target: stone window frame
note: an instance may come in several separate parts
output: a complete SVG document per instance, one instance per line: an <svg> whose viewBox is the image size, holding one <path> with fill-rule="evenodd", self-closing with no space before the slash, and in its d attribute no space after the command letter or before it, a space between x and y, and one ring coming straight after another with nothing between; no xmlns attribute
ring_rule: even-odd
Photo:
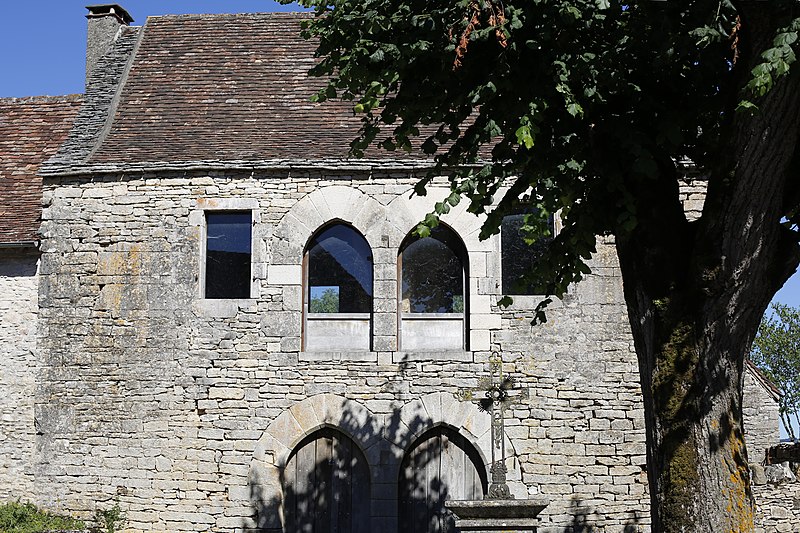
<svg viewBox="0 0 800 533"><path fill-rule="evenodd" d="M499 297L510 296L513 301L505 310L510 311L528 310L535 309L545 296L544 294L507 294L503 292L502 281L502 230L496 235L497 251L497 260L494 266L494 274L499 281L498 290ZM561 209L553 214L553 238L559 235L564 227L561 218ZM554 304L550 305L553 309L560 304L558 299L554 299ZM567 288L567 295L573 292L573 286Z"/></svg>
<svg viewBox="0 0 800 533"><path fill-rule="evenodd" d="M400 352L409 353L431 352L462 353L470 353L470 262L469 251L460 234L448 224L441 222L440 226L445 228L460 244L460 249L456 250L444 243L460 260L462 264L462 270L463 310L459 313L421 313L403 312L402 305L403 253L410 245L418 240L413 235L414 229L410 230L403 239L397 249L397 344ZM410 349L403 346L403 323L408 320L424 323L439 322L443 324L459 322L462 335L461 346L456 348L434 348L426 350Z"/></svg>
<svg viewBox="0 0 800 533"><path fill-rule="evenodd" d="M503 240L502 222L506 217L524 214L525 205L520 205L502 218L497 237L500 247L499 254L499 278L501 282L500 287L500 291L503 295L507 295L511 297L515 300L519 298L533 298L539 301L545 294L514 294L505 292L505 288L503 285ZM560 211L551 215L553 220L552 225L552 234L549 238L554 239L561 231Z"/></svg>
<svg viewBox="0 0 800 533"><path fill-rule="evenodd" d="M258 199L253 198L202 198L197 200L195 207L189 214L189 224L197 229L199 248L199 260L196 293L196 298L203 314L215 316L222 315L228 316L232 313L225 312L228 307L236 308L240 305L247 305L260 299L261 293L260 273L263 269L264 259L263 246L258 246L261 221L261 213ZM252 228L251 233L251 259L250 298L212 299L205 298L205 286L207 223L206 212L245 212L250 211Z"/></svg>
<svg viewBox="0 0 800 533"><path fill-rule="evenodd" d="M499 238L479 239L482 220L466 210L468 202L460 202L442 220L456 232L465 246L469 260L469 279L465 287L469 301L469 329L466 333L469 351L400 351L397 346L397 253L404 238L434 207L435 202L449 196L449 187L439 184L430 185L426 196L414 195L412 184L404 191L392 193L392 197L364 192L355 185L336 185L316 187L295 202L265 234L265 251L264 277L265 289L281 295L286 315L297 313L298 320L280 331L282 340L303 362L358 361L391 364L412 361L473 361L483 353L488 355L492 348L493 334L501 329L503 315L494 307L499 297ZM335 219L349 223L365 237L373 252L374 283L373 306L373 352L332 351L328 352L308 352L301 349L302 319L303 252L305 244L317 228Z"/></svg>
<svg viewBox="0 0 800 533"><path fill-rule="evenodd" d="M302 283L301 287L302 303L302 317L301 352L306 354L317 353L354 353L369 354L373 352L373 328L375 285L375 269L374 252L367 238L359 229L349 222L338 218L335 218L327 221L315 230L305 243L302 260ZM345 226L361 237L370 249L370 266L372 270L372 277L373 293L370 299L370 311L366 313L341 313L336 316L327 317L323 314L310 312L309 254L311 241L332 227L338 225ZM342 348L334 346L325 350L309 349L308 344L308 336L310 329L310 323L325 321L334 322L341 322L345 327L347 322L357 323L365 320L368 322L368 334L367 349Z"/></svg>

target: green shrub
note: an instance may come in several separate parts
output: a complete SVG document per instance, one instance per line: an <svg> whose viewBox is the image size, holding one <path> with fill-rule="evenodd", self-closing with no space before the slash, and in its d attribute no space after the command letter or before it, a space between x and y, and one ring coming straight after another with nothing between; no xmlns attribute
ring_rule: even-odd
<svg viewBox="0 0 800 533"><path fill-rule="evenodd" d="M7 533L35 533L51 531L78 530L85 530L85 525L82 521L66 516L61 516L37 509L32 503L23 503L16 501L0 505L0 532Z"/></svg>
<svg viewBox="0 0 800 533"><path fill-rule="evenodd" d="M102 510L98 509L95 514L95 522L97 523L97 527L92 530L101 533L116 533L123 526L127 519L125 514L117 502L111 509Z"/></svg>

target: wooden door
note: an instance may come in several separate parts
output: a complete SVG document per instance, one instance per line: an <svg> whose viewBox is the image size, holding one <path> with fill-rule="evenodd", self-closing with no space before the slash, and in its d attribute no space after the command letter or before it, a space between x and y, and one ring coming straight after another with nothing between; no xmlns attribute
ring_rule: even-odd
<svg viewBox="0 0 800 533"><path fill-rule="evenodd" d="M284 532L289 533L370 533L370 479L368 466L364 455L351 439L335 430L325 429L311 435L299 444L285 469L284 506Z"/></svg>
<svg viewBox="0 0 800 533"><path fill-rule="evenodd" d="M455 431L441 427L425 433L404 457L401 467L399 486L399 533L449 533L455 531L452 515L443 507L446 500L466 500L483 499L487 485L486 472L478 454L470 443Z"/></svg>

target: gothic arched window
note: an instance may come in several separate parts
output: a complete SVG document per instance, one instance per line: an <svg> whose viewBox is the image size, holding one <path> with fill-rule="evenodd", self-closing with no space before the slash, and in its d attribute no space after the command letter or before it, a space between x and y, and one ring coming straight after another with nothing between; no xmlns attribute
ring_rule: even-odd
<svg viewBox="0 0 800 533"><path fill-rule="evenodd" d="M465 337L468 284L467 286L467 252L460 238L448 227L441 225L432 230L429 237L419 238L413 235L408 236L401 247L399 256L400 284L399 291L400 337L401 349L407 351L450 350L465 349Z"/></svg>
<svg viewBox="0 0 800 533"><path fill-rule="evenodd" d="M373 260L370 246L361 234L350 226L342 223L336 223L325 227L310 239L305 256L305 287L304 293L305 326L305 351L356 350L366 351L370 349L370 337L373 289Z"/></svg>

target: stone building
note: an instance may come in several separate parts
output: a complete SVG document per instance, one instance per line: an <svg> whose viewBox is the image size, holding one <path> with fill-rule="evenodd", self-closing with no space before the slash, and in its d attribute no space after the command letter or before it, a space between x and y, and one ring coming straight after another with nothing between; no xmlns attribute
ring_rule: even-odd
<svg viewBox="0 0 800 533"><path fill-rule="evenodd" d="M85 96L0 101L0 161L5 205L26 217L3 217L0 256L0 334L3 338L1 426L0 498L25 498L50 508L87 515L118 500L132 531L327 531L324 524L335 523L344 531L440 531L446 524L439 511L443 498L480 498L486 493L492 449L489 414L453 395L488 375L491 353L503 354L503 369L528 396L506 411L505 442L510 489L519 498L541 494L552 501L543 513L541 531L649 531L644 422L638 374L613 241L602 242L592 260L592 273L551 309L546 326L530 326L539 297L511 287L516 262L532 260L518 244L518 216L505 220L502 234L481 242L477 236L481 221L458 206L428 240L413 237L415 226L447 192L446 181L435 181L424 198L411 193L431 163L421 155L375 151L358 160L347 158L347 144L360 126L346 103L310 104L308 98L322 83L307 76L315 46L298 38L299 14L193 15L154 17L138 28L121 7L91 6ZM777 430L777 415L755 410L774 401L770 387L748 373L750 439L762 450ZM687 182L684 188L686 211L696 214L703 197L702 182ZM516 293L511 308L498 307L499 298Z"/></svg>

